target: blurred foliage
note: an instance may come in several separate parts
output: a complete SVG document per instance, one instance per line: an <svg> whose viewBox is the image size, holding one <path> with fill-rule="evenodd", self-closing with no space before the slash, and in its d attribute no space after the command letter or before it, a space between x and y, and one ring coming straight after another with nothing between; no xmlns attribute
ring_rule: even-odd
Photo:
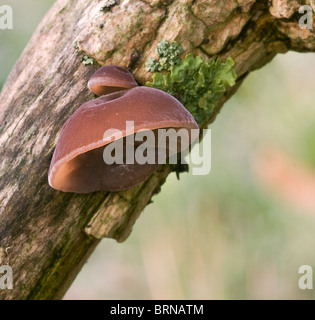
<svg viewBox="0 0 315 320"><path fill-rule="evenodd" d="M23 1L9 0L0 0L0 5L10 5L13 10L13 30L0 30L0 91L7 76L17 59L28 42L33 32L44 15L54 2L54 0L27 0Z"/></svg>
<svg viewBox="0 0 315 320"><path fill-rule="evenodd" d="M253 168L262 148L272 146L284 151L298 161L315 170L315 134L314 81L315 55L290 53L276 57L273 62L249 76L235 96L227 103L212 126L212 172L207 176L193 176L184 173L178 182L174 173L169 177L160 194L153 198L154 203L148 206L137 222L129 239L122 245L106 238L98 247L66 295L67 299L182 299L315 299L314 290L301 291L298 287L298 268L305 263L315 267L315 212L307 212L293 207L261 184ZM11 0L14 9L15 29L11 31L0 31L1 82L5 78L44 12L53 1L25 0L22 6Z"/></svg>

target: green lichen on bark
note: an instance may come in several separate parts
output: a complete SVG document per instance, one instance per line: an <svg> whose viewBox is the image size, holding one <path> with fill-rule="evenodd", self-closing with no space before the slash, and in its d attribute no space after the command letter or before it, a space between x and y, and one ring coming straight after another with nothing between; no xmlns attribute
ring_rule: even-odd
<svg viewBox="0 0 315 320"><path fill-rule="evenodd" d="M234 68L234 62L232 58L228 58L224 64L219 58L206 61L200 57L188 53L182 61L179 57L181 46L175 43L170 44L163 40L158 46L156 51L161 59L152 61L149 57L147 64L147 69L152 72L158 70L153 76L153 81L145 83L148 86L153 87L164 91L170 94L179 100L195 118L198 123L201 123L211 116L216 105L222 97L226 90L226 86L234 86L237 77ZM159 63L163 59L164 64Z"/></svg>
<svg viewBox="0 0 315 320"><path fill-rule="evenodd" d="M164 39L158 44L156 49L156 53L159 57L158 61L151 57L147 60L146 67L147 71L152 72L160 72L164 70L170 71L169 70L175 65L181 63L179 56L183 53L183 49L180 45L175 42L170 43L166 40Z"/></svg>
<svg viewBox="0 0 315 320"><path fill-rule="evenodd" d="M81 58L81 62L85 65L93 65L97 63L95 59L90 57L87 55L83 55Z"/></svg>
<svg viewBox="0 0 315 320"><path fill-rule="evenodd" d="M81 59L80 60L85 66L89 65L93 65L97 64L97 61L93 58L86 54L80 49L77 40L74 44L74 48L76 52L77 57L78 56L82 55Z"/></svg>

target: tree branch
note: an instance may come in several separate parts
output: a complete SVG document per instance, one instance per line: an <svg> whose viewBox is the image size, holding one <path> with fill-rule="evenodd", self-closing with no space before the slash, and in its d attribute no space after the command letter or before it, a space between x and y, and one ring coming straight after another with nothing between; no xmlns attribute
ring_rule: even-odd
<svg viewBox="0 0 315 320"><path fill-rule="evenodd" d="M303 52L315 51L315 30L300 29L298 23L299 16L297 12L300 1L286 1L228 0L224 1L194 0L123 0L107 12L100 11L104 1L92 0L58 0L44 18L9 76L0 96L0 143L1 149L0 178L0 252L8 252L0 255L0 264L10 264L14 273L14 290L0 290L0 299L57 299L61 298L98 242L98 238L109 237L122 241L128 237L134 223L153 195L159 191L167 176L174 168L166 165L162 167L141 185L124 192L111 193L101 192L83 195L59 192L49 187L47 181L48 168L60 129L68 117L83 103L94 98L86 86L88 79L100 65L83 66L77 53L78 49L101 65L114 63L129 68L140 84L144 84L152 75L145 70L145 62L149 56L153 56L156 46L163 38L180 43L184 50L206 58L220 56L223 60L230 56L235 60L238 77L237 85L228 91L216 108L214 115L205 121L204 126L214 120L224 102L234 93L248 73L266 64L277 54L292 50Z"/></svg>

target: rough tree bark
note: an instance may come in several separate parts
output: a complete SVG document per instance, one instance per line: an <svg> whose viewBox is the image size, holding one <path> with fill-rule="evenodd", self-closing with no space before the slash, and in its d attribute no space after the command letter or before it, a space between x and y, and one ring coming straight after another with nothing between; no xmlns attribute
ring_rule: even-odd
<svg viewBox="0 0 315 320"><path fill-rule="evenodd" d="M315 30L300 29L298 23L298 8L303 4L313 5L312 1L278 0L124 0L107 12L100 12L107 0L58 0L43 19L3 87L0 99L0 265L9 264L14 271L14 290L0 290L0 299L61 299L82 266L102 237L110 237L122 242L128 237L134 223L153 195L159 191L167 176L174 168L164 165L144 183L128 191L113 193L100 192L83 195L59 192L49 187L47 181L48 168L59 131L67 118L84 102L93 99L86 86L88 78L102 64L117 64L129 68L141 85L152 77L145 69L145 60L154 54L155 46L164 38L170 41L177 40L184 48L186 53L190 52L207 58L220 56L223 60L229 56L235 60L238 77L237 85L228 91L216 109L215 116L225 101L234 93L248 73L266 64L277 54L292 50L303 52L315 51ZM95 66L83 66L74 47L75 41L80 50L98 62ZM204 122L214 121L214 116Z"/></svg>

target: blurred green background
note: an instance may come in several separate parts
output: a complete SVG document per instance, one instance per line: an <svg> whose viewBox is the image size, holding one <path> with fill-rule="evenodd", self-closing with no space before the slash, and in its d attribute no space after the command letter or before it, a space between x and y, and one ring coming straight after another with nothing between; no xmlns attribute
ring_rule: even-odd
<svg viewBox="0 0 315 320"><path fill-rule="evenodd" d="M277 57L268 65L250 75L235 96L227 103L212 127L212 172L206 176L182 175L178 182L174 173L169 177L160 194L154 197L154 203L148 206L137 222L129 239L121 244L105 239L97 248L67 293L64 299L311 299L315 297L314 290L300 290L298 286L299 275L298 270L301 265L315 266L315 98L314 82L315 54L288 53ZM0 4L12 5L14 13L14 30L0 30L0 88L42 17L54 1L46 0L1 0Z"/></svg>

